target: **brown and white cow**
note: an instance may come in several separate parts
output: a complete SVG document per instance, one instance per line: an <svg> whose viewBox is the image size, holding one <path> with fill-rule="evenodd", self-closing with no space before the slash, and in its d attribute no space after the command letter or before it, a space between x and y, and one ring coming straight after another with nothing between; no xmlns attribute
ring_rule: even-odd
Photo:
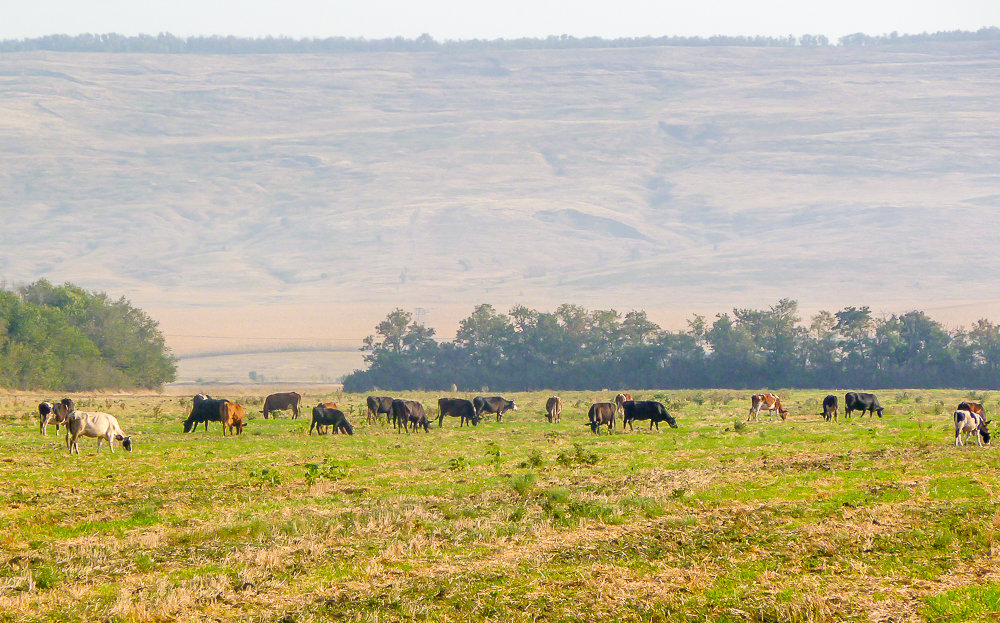
<svg viewBox="0 0 1000 623"><path fill-rule="evenodd" d="M770 393L754 394L751 398L751 406L747 421L752 419L757 420L758 413L762 408L768 411L769 421L773 416L774 412L778 413L782 420L787 419L788 411L783 408L780 399L776 394Z"/></svg>
<svg viewBox="0 0 1000 623"><path fill-rule="evenodd" d="M561 421L562 402L560 397L556 396L552 396L547 399L546 406L546 417L549 422L557 422Z"/></svg>
<svg viewBox="0 0 1000 623"><path fill-rule="evenodd" d="M623 392L618 394L615 398L616 414L623 414L623 406L626 401L630 401L634 400L631 394Z"/></svg>

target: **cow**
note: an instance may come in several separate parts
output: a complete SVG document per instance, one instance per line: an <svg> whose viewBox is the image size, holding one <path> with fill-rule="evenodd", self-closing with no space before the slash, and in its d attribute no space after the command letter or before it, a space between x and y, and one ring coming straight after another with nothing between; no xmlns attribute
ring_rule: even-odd
<svg viewBox="0 0 1000 623"><path fill-rule="evenodd" d="M209 421L222 421L222 406L229 401L222 399L214 399L202 394L200 394L194 397L192 410L189 416L184 422L184 433L191 432L197 428L198 424L204 423L205 430L207 431L207 425Z"/></svg>
<svg viewBox="0 0 1000 623"><path fill-rule="evenodd" d="M991 420L987 420L981 415L972 411L962 410L956 410L953 415L955 426L955 446L964 445L972 433L976 434L977 442L979 446L990 443L990 433L988 429ZM965 442L962 442L960 435L965 432L966 437Z"/></svg>
<svg viewBox="0 0 1000 623"><path fill-rule="evenodd" d="M236 429L235 434L241 434L245 424L246 416L244 408L236 402L224 401L220 406L220 421L222 425L222 432L224 437L228 428L230 435L234 434L234 428Z"/></svg>
<svg viewBox="0 0 1000 623"><path fill-rule="evenodd" d="M79 454L78 440L80 436L98 438L98 444L97 451L100 452L102 441L107 440L111 452L113 453L113 440L119 440L126 451L132 452L132 445L130 436L125 435L116 418L109 414L101 412L84 412L75 410L67 417L66 424L68 433L67 444L71 454L75 451Z"/></svg>
<svg viewBox="0 0 1000 623"><path fill-rule="evenodd" d="M478 425L480 418L476 412L473 403L467 399L457 398L441 398L438 400L439 410L439 429L443 424L443 420L445 416L460 417L460 427L468 421L474 426Z"/></svg>
<svg viewBox="0 0 1000 623"><path fill-rule="evenodd" d="M546 417L549 422L557 422L561 421L562 402L560 397L556 396L550 396L546 402Z"/></svg>
<svg viewBox="0 0 1000 623"><path fill-rule="evenodd" d="M265 398L262 409L263 418L267 419L276 411L280 411L292 409L293 413L292 419L297 419L299 416L299 409L301 405L302 398L301 394L294 392L277 392L269 395Z"/></svg>
<svg viewBox="0 0 1000 623"><path fill-rule="evenodd" d="M482 396L478 396L474 398L473 402L477 415L482 416L483 413L496 413L496 421L502 421L502 416L505 411L516 411L517 407L514 401L510 401L500 396L486 397Z"/></svg>
<svg viewBox="0 0 1000 623"><path fill-rule="evenodd" d="M47 426L54 423L58 433L60 424L64 424L68 415L75 409L75 402L70 398L63 398L60 402L54 403L46 401L38 404L40 431L43 435L47 433Z"/></svg>
<svg viewBox="0 0 1000 623"><path fill-rule="evenodd" d="M320 428L332 427L334 433L345 433L349 435L353 435L354 429L347 419L343 412L337 408L326 407L322 402L312 409L312 420L309 431L311 437L314 427L318 434L323 434Z"/></svg>
<svg viewBox="0 0 1000 623"><path fill-rule="evenodd" d="M339 409L338 403L331 401L318 403L318 406L324 407L328 409ZM328 426L324 425L318 425L317 430L318 434L326 434Z"/></svg>
<svg viewBox="0 0 1000 623"><path fill-rule="evenodd" d="M838 419L838 400L836 395L829 395L824 398L822 405L823 410L822 415L825 421L832 421L836 422Z"/></svg>
<svg viewBox="0 0 1000 623"><path fill-rule="evenodd" d="M615 399L616 411L619 415L623 413L623 406L624 402L634 400L631 394L622 392L616 395Z"/></svg>
<svg viewBox="0 0 1000 623"><path fill-rule="evenodd" d="M672 428L677 428L677 424L675 418L668 413L665 407L662 403L654 401L639 401L629 400L622 403L622 429L624 430L626 423L630 430L634 430L633 425L633 421L638 420L650 420L650 431L655 424L657 430L659 430L659 422L665 422Z"/></svg>
<svg viewBox="0 0 1000 623"><path fill-rule="evenodd" d="M963 401L958 405L957 410L961 410L970 411L984 417L986 416L985 410L982 404L978 403Z"/></svg>
<svg viewBox="0 0 1000 623"><path fill-rule="evenodd" d="M882 419L884 409L880 405L877 397L870 393L848 392L845 395L845 417L851 417L854 411L860 411L862 417L867 410L870 418L875 413Z"/></svg>
<svg viewBox="0 0 1000 623"><path fill-rule="evenodd" d="M43 401L38 406L40 433L44 435L46 434L47 425L51 422L56 422L57 428L59 423L55 421L55 416L54 407L51 402Z"/></svg>
<svg viewBox="0 0 1000 623"><path fill-rule="evenodd" d="M614 425L615 417L617 411L615 404L608 402L593 403L588 413L589 424L593 434L599 434L601 425L607 425L609 435Z"/></svg>
<svg viewBox="0 0 1000 623"><path fill-rule="evenodd" d="M368 410L367 415L367 421L370 423L376 423L379 414L385 414L387 422L391 419L393 398L382 396L368 396L366 400Z"/></svg>
<svg viewBox="0 0 1000 623"><path fill-rule="evenodd" d="M752 419L757 420L759 412L763 407L767 409L769 417L769 422L773 417L775 410L784 421L787 417L788 411L782 407L780 399L776 394L770 393L754 394L751 398L751 407L746 422Z"/></svg>
<svg viewBox="0 0 1000 623"><path fill-rule="evenodd" d="M417 401L394 399L392 403L392 417L394 425L398 430L400 429L409 431L410 424L415 429L419 426L425 427L425 432L429 432L429 423L422 404Z"/></svg>

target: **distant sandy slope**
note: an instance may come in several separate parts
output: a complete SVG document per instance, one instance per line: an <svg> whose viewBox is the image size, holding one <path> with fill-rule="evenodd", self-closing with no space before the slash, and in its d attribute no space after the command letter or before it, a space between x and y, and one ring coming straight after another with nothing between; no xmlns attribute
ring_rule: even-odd
<svg viewBox="0 0 1000 623"><path fill-rule="evenodd" d="M425 309L425 319L446 335L479 301L549 308L566 301L593 307L644 308L665 325L679 328L691 312L709 313L796 297L806 311L866 303L883 313L919 307L952 324L1000 313L997 230L1000 218L1000 45L975 43L865 49L670 48L506 52L252 56L194 56L32 53L0 55L0 205L5 215L0 275L11 283L45 277L125 295L157 316L178 354L357 343L394 306Z"/></svg>

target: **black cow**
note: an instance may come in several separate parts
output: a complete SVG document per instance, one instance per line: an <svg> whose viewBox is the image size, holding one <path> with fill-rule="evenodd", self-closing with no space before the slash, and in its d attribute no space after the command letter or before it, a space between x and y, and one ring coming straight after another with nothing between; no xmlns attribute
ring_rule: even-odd
<svg viewBox="0 0 1000 623"><path fill-rule="evenodd" d="M211 421L222 422L222 417L221 406L229 401L222 399L214 399L202 394L200 394L194 397L192 411L188 417L184 422L184 432L187 433L197 429L198 424L204 423L204 427L207 432L207 423Z"/></svg>
<svg viewBox="0 0 1000 623"><path fill-rule="evenodd" d="M392 414L392 407L393 397L368 396L366 400L367 404L367 418L369 422L374 423L377 419L378 414L385 414L388 422Z"/></svg>
<svg viewBox="0 0 1000 623"><path fill-rule="evenodd" d="M496 413L496 421L501 421L503 413L507 411L516 411L517 407L514 401L510 401L500 396L487 397L481 396L474 397L473 403L477 415L481 416L485 413Z"/></svg>
<svg viewBox="0 0 1000 623"><path fill-rule="evenodd" d="M615 404L608 402L600 402L592 405L588 413L589 424L594 434L599 434L600 426L607 425L609 435L614 425L615 416L617 409Z"/></svg>
<svg viewBox="0 0 1000 623"><path fill-rule="evenodd" d="M441 398L438 400L439 408L439 427L443 426L443 420L445 416L460 417L460 426L463 426L467 420L473 425L478 425L480 418L476 411L472 402L466 399L458 398Z"/></svg>
<svg viewBox="0 0 1000 623"><path fill-rule="evenodd" d="M417 401L394 399L392 403L392 417L394 425L397 429L410 430L410 425L414 430L423 425L425 432L429 432L429 423L423 405Z"/></svg>
<svg viewBox="0 0 1000 623"><path fill-rule="evenodd" d="M883 407L881 407L876 396L870 393L849 392L845 394L845 417L851 417L853 411L860 411L862 417L867 410L870 418L875 412L881 419L883 416Z"/></svg>
<svg viewBox="0 0 1000 623"><path fill-rule="evenodd" d="M630 430L634 430L633 425L633 421L638 420L650 420L650 431L654 425L659 431L659 422L665 422L672 428L677 428L677 424L675 418L670 415L663 404L655 401L636 401L632 400L622 402L622 410L623 414L622 425L622 430L627 424Z"/></svg>
<svg viewBox="0 0 1000 623"><path fill-rule="evenodd" d="M822 405L823 409L822 415L825 421L837 421L838 417L838 400L836 395L828 395L823 401Z"/></svg>
<svg viewBox="0 0 1000 623"><path fill-rule="evenodd" d="M309 433L311 436L315 426L318 434L320 426L328 426L332 427L334 433L342 432L353 436L353 428L342 411L335 408L329 408L319 404L312 409L312 422L310 426Z"/></svg>

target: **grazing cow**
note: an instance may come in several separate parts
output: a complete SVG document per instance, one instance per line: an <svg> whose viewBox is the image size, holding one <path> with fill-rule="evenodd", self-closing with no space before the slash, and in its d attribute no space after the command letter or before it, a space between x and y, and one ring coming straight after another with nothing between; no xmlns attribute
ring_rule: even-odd
<svg viewBox="0 0 1000 623"><path fill-rule="evenodd" d="M379 414L385 414L387 422L391 419L392 413L392 407L393 397L368 396L366 400L368 409L367 420L370 423L376 423Z"/></svg>
<svg viewBox="0 0 1000 623"><path fill-rule="evenodd" d="M770 393L763 393L759 394L754 394L751 398L752 405L747 420L748 422L752 419L757 420L760 409L764 408L768 411L769 421L773 418L774 411L778 413L782 420L787 419L788 411L782 407L780 399L776 394Z"/></svg>
<svg viewBox="0 0 1000 623"><path fill-rule="evenodd" d="M631 394L622 392L616 395L615 400L616 410L617 414L623 414L623 405L626 401L630 401L634 400Z"/></svg>
<svg viewBox="0 0 1000 623"><path fill-rule="evenodd" d="M189 416L184 422L184 433L191 432L197 428L198 424L204 423L205 430L207 431L207 423L210 421L222 421L223 413L222 415L223 405L229 401L222 399L215 399L207 397L203 394L199 394L194 398L192 410Z"/></svg>
<svg viewBox="0 0 1000 623"><path fill-rule="evenodd" d="M476 412L473 403L467 399L457 398L441 398L438 400L439 410L439 427L443 426L443 420L445 416L456 417L460 417L460 427L468 421L474 426L478 425L480 418Z"/></svg>
<svg viewBox="0 0 1000 623"><path fill-rule="evenodd" d="M616 407L613 403L607 402L592 403L592 405L588 413L589 424L594 434L599 434L600 426L607 425L609 435L613 427L616 413Z"/></svg>
<svg viewBox="0 0 1000 623"><path fill-rule="evenodd" d="M324 407L328 409L339 409L338 403L330 401L331 402L322 402L317 405ZM322 425L318 425L317 430L318 434L326 434L328 426Z"/></svg>
<svg viewBox="0 0 1000 623"><path fill-rule="evenodd" d="M264 401L262 409L263 416L266 420L277 411L292 409L293 413L292 419L297 419L299 416L299 409L301 405L302 398L301 394L294 392L281 392L268 395Z"/></svg>
<svg viewBox="0 0 1000 623"><path fill-rule="evenodd" d="M557 422L561 421L562 402L560 397L556 396L552 396L547 399L546 406L546 417L549 422Z"/></svg>
<svg viewBox="0 0 1000 623"><path fill-rule="evenodd" d="M955 446L963 445L971 434L976 434L977 442L979 446L990 443L990 433L988 429L991 420L985 420L983 416L975 412L964 410L956 410L953 415L955 426ZM965 432L966 438L962 443L960 435Z"/></svg>
<svg viewBox="0 0 1000 623"><path fill-rule="evenodd" d="M654 401L638 401L630 400L624 402L622 406L622 430L627 424L630 430L634 430L633 425L633 421L638 420L650 420L650 431L654 425L659 431L659 422L665 422L672 428L677 428L677 424L675 418L670 415L662 403Z"/></svg>
<svg viewBox="0 0 1000 623"><path fill-rule="evenodd" d="M838 400L836 395L828 395L823 401L822 406L823 410L822 415L825 421L838 421Z"/></svg>
<svg viewBox="0 0 1000 623"><path fill-rule="evenodd" d="M516 411L517 407L514 401L510 401L500 396L486 397L482 396L478 396L474 398L473 402L477 415L482 416L483 413L496 413L496 421L502 421L502 416L505 411Z"/></svg>
<svg viewBox="0 0 1000 623"><path fill-rule="evenodd" d="M985 410L982 404L978 403L963 401L958 405L957 410L961 410L970 411L984 417L986 416Z"/></svg>
<svg viewBox="0 0 1000 623"><path fill-rule="evenodd" d="M236 402L224 401L220 406L220 421L222 425L222 432L224 437L228 428L230 435L234 434L234 428L236 429L235 434L241 434L245 424L246 416L244 408Z"/></svg>
<svg viewBox="0 0 1000 623"><path fill-rule="evenodd" d="M867 410L870 418L875 412L881 419L883 416L883 407L881 407L876 396L870 393L848 392L845 395L845 417L851 417L854 411L860 411L862 417Z"/></svg>
<svg viewBox="0 0 1000 623"><path fill-rule="evenodd" d="M334 433L345 433L352 436L354 431L353 427L346 418L345 414L339 409L325 406L322 402L312 409L312 422L308 433L312 435L314 427L318 434L325 434L319 429L328 427L332 427Z"/></svg>
<svg viewBox="0 0 1000 623"><path fill-rule="evenodd" d="M425 432L429 432L429 423L422 404L417 401L394 399L392 403L392 413L394 426L399 430L400 429L409 431L412 424L414 430L419 426L425 427Z"/></svg>
<svg viewBox="0 0 1000 623"><path fill-rule="evenodd" d="M68 446L72 455L74 450L79 454L78 440L80 436L98 438L98 444L97 451L100 452L102 440L107 440L111 452L113 453L113 440L120 441L124 449L131 452L132 448L130 436L125 435L116 418L109 414L101 412L84 412L75 410L67 417L66 424L69 436L67 440Z"/></svg>

